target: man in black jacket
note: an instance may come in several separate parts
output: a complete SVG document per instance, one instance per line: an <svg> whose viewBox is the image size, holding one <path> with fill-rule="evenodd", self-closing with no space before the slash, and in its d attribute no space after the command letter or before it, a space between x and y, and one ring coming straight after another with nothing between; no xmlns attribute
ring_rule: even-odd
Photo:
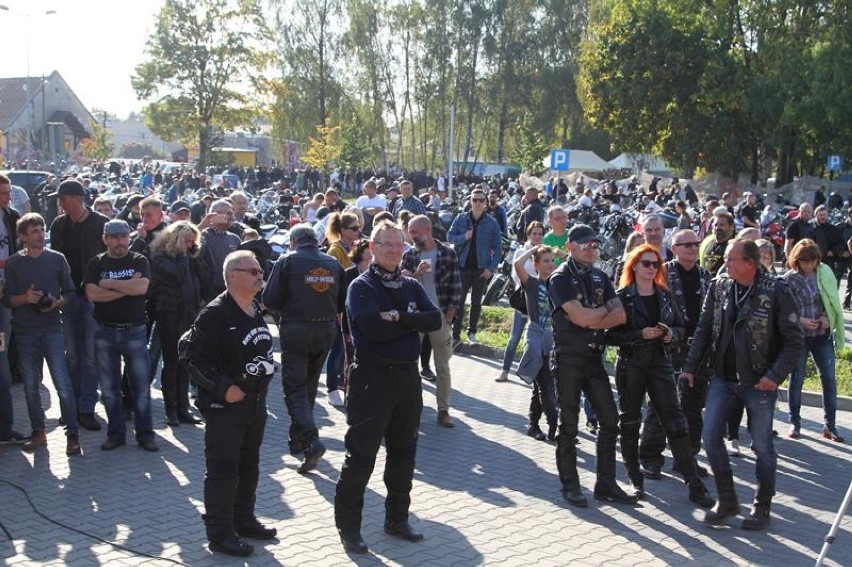
<svg viewBox="0 0 852 567"><path fill-rule="evenodd" d="M279 333L282 353L282 382L285 400L290 417L289 446L291 454L304 456L304 461L298 472L305 473L315 468L326 448L319 438L313 412L320 374L331 347L344 306L346 290L343 285L344 270L336 259L319 251L315 233L310 225L300 223L290 231L292 252L278 259L263 294L263 303L267 308L280 311Z"/></svg>
<svg viewBox="0 0 852 567"><path fill-rule="evenodd" d="M804 347L804 339L794 301L784 280L776 279L760 268L760 252L754 241L736 240L728 247L725 254L726 274L713 280L705 298L697 328L680 379L691 387L698 372L707 368L712 374L705 411L704 440L708 460L713 471L719 496L717 505L705 515L704 522L713 525L722 524L726 517L738 514L739 509L729 457L724 442L730 406L738 398L742 400L750 415L752 446L756 456L757 487L751 514L741 522L744 530L763 530L770 524L770 505L775 492L777 460L772 429L778 387L796 366Z"/></svg>
<svg viewBox="0 0 852 567"><path fill-rule="evenodd" d="M525 189L524 202L524 208L519 216L518 220L515 227L515 232L521 245L525 240L526 228L531 222L535 221L544 222L545 214L544 204L539 200L538 190L534 187L530 186Z"/></svg>
<svg viewBox="0 0 852 567"><path fill-rule="evenodd" d="M95 333L94 304L85 297L83 282L86 267L91 259L106 250L103 238L103 227L110 220L105 216L93 211L84 204L85 190L79 182L68 178L59 185L58 194L59 204L65 212L54 220L50 228L51 248L65 256L70 266L72 279L78 296L63 309L63 322L69 371L77 400L80 425L89 430L100 430L101 426L94 416L99 378L94 353Z"/></svg>
<svg viewBox="0 0 852 567"><path fill-rule="evenodd" d="M266 397L268 385L274 372L272 337L260 313L260 307L255 298L263 285L263 272L253 254L248 251L236 251L226 257L224 265L226 291L214 299L201 311L192 328L182 337L179 349L182 361L187 365L191 379L199 389L196 403L206 420L205 440L206 472L204 487L205 513L203 517L211 550L235 556L249 556L254 548L241 538L268 540L277 536L277 529L264 527L254 514L256 492L259 476L259 453L267 418Z"/></svg>
<svg viewBox="0 0 852 567"><path fill-rule="evenodd" d="M337 485L335 499L335 522L345 550L365 554L369 549L360 534L364 493L375 464L376 455L383 440L387 451L384 478L387 490L384 532L408 541L420 541L424 535L414 531L408 520L418 432L422 407L422 389L417 364L421 348L420 333L431 333L441 328L441 312L429 299L421 284L412 278L403 276L400 267L404 246L402 231L389 222L379 222L373 229L370 248L374 257L370 267L353 281L348 290L346 308L356 352L356 361L350 376L347 421L349 425L345 438L346 458Z"/></svg>

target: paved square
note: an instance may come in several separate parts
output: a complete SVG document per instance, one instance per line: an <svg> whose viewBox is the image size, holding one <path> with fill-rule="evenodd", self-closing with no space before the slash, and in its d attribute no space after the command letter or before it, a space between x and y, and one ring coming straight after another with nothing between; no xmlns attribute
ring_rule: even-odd
<svg viewBox="0 0 852 567"><path fill-rule="evenodd" d="M352 558L343 552L333 524L334 487L343 459L344 413L330 406L322 392L315 413L328 450L317 471L305 477L295 473L299 461L286 453L287 418L278 377L270 387L268 424L262 454L257 513L279 530L278 542L255 542L256 552L246 563L253 565L315 565L362 564L467 566L472 565L812 565L852 477L852 444L834 445L820 438L821 410L804 407L803 440L796 442L779 437L778 495L773 504L773 524L766 533L743 532L734 521L730 527L713 529L700 524L701 512L687 501L686 485L668 473L662 481L646 481L647 499L637 508L616 507L593 501L594 440L583 431L579 447L582 483L591 501L589 509L573 509L561 501L552 445L524 436L530 388L518 381L494 383L499 367L494 361L456 355L452 361L454 430L437 427L433 384L424 382L424 407L412 500L412 522L427 538L413 545L383 534L383 450L366 494L363 533L373 555ZM29 455L12 446L0 447L0 478L25 488L38 511L81 532L56 526L35 513L22 492L0 481L0 521L13 538L11 542L0 532L0 555L6 565L169 565L99 542L81 531L153 556L165 557L190 565L236 564L240 561L208 552L202 521L203 429L184 425L174 429L165 427L160 392L155 390L154 424L162 451L152 454L139 450L128 436L129 445L108 453L98 449L106 434L81 430L82 457L66 458L62 432L58 427L59 407L51 384L44 388L48 419L49 448ZM740 502L747 505L753 493L753 460L743 427L744 457L733 459ZM852 520L846 519L830 552L828 565L849 565L852 554ZM21 385L15 385L16 425L21 432L29 429ZM852 415L839 411L838 426L847 439L852 439ZM778 409L777 430L786 432L784 405ZM622 465L617 465L621 482L626 482Z"/></svg>

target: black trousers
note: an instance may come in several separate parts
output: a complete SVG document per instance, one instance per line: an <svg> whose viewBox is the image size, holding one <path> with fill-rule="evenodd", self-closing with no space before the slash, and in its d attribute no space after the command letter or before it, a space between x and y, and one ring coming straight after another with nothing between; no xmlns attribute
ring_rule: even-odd
<svg viewBox="0 0 852 567"><path fill-rule="evenodd" d="M262 442L267 416L266 399L267 387L255 384L243 386L247 397L235 404L227 404L222 408L209 406L201 409L205 420L205 441L206 473L204 485L205 514L204 519L208 540L218 541L230 535L235 535L235 527L251 524L255 518L254 512L259 472L259 450Z"/></svg>
<svg viewBox="0 0 852 567"><path fill-rule="evenodd" d="M706 377L696 376L692 388L687 384L678 384L678 400L687 423L688 433L692 455L696 456L701 449L703 426L703 411L706 401L709 382ZM643 425L639 453L639 458L642 463L662 468L665 462L664 452L666 445L666 436L653 402L649 402Z"/></svg>
<svg viewBox="0 0 852 567"><path fill-rule="evenodd" d="M529 415L530 425L538 425L543 412L549 427L556 427L558 423L558 412L556 400L556 388L555 381L550 366L550 359L551 355L544 356L544 362L541 369L535 378L530 403Z"/></svg>
<svg viewBox="0 0 852 567"><path fill-rule="evenodd" d="M488 282L481 277L482 270L471 271L461 270L461 281L462 287L460 305L455 314L455 318L453 322L453 330L452 335L454 340L459 340L465 312L465 301L469 292L471 292L470 311L470 315L468 327L468 332L476 333L482 306L482 298Z"/></svg>
<svg viewBox="0 0 852 567"><path fill-rule="evenodd" d="M603 365L602 354L590 350L590 354L556 353L551 355L551 370L556 379L558 403L560 409L559 428L556 453L557 467L563 490L579 486L576 447L581 391L585 394L597 415L599 424L596 449L596 458L597 485L603 487L613 486L615 482L615 454L618 431L618 415L608 376Z"/></svg>
<svg viewBox="0 0 852 567"><path fill-rule="evenodd" d="M299 454L306 450L318 436L318 430L313 416L313 412L321 371L337 332L337 327L334 321L328 322L284 322L280 328L282 386L285 401L291 421L289 432L289 447L291 454Z"/></svg>
<svg viewBox="0 0 852 567"><path fill-rule="evenodd" d="M177 345L181 335L192 325L192 320L179 313L171 312L158 312L156 330L160 337L163 365L161 376L161 385L165 408L167 413L179 410L189 410L189 377L185 368L179 364Z"/></svg>
<svg viewBox="0 0 852 567"><path fill-rule="evenodd" d="M335 522L338 530L349 533L360 532L365 490L375 465L376 456L383 439L387 452L384 480L387 490L385 506L387 521L397 523L407 521L410 504L410 494L415 465L416 446L422 408L421 379L415 362L403 365L385 366L366 366L359 362L352 366L349 385L347 422L349 427L345 436L346 458L336 487L335 504Z"/></svg>
<svg viewBox="0 0 852 567"><path fill-rule="evenodd" d="M642 422L642 407L646 393L654 405L659 420L672 448L675 459L684 471L694 462L689 448L687 423L678 402L676 385L670 360L659 345L625 356L624 351L620 352L616 365L616 386L619 394L621 441L621 450L628 476L635 481L642 477L639 462L639 435Z"/></svg>

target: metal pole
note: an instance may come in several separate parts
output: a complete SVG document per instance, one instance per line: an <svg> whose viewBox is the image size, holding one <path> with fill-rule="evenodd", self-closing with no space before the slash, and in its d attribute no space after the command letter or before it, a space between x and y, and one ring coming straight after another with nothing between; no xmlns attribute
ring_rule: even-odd
<svg viewBox="0 0 852 567"><path fill-rule="evenodd" d="M453 194L453 180L454 158L454 134L455 112L455 105L451 105L450 114L450 131L449 135L448 164L448 197L452 202Z"/></svg>
<svg viewBox="0 0 852 567"><path fill-rule="evenodd" d="M820 567L823 563L827 555L829 547L834 541L836 533L848 507L852 498L852 480L850 484L843 501L838 511L834 521L824 541L824 544L815 564L815 567Z"/></svg>

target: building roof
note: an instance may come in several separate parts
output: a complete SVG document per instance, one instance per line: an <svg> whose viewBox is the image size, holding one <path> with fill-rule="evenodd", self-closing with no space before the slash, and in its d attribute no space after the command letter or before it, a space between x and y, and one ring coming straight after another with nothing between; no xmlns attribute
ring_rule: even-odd
<svg viewBox="0 0 852 567"><path fill-rule="evenodd" d="M30 77L29 80L25 77L17 77L13 78L0 78L0 129L6 129L21 113L25 111L27 101L33 95L43 88L44 83L42 77Z"/></svg>

